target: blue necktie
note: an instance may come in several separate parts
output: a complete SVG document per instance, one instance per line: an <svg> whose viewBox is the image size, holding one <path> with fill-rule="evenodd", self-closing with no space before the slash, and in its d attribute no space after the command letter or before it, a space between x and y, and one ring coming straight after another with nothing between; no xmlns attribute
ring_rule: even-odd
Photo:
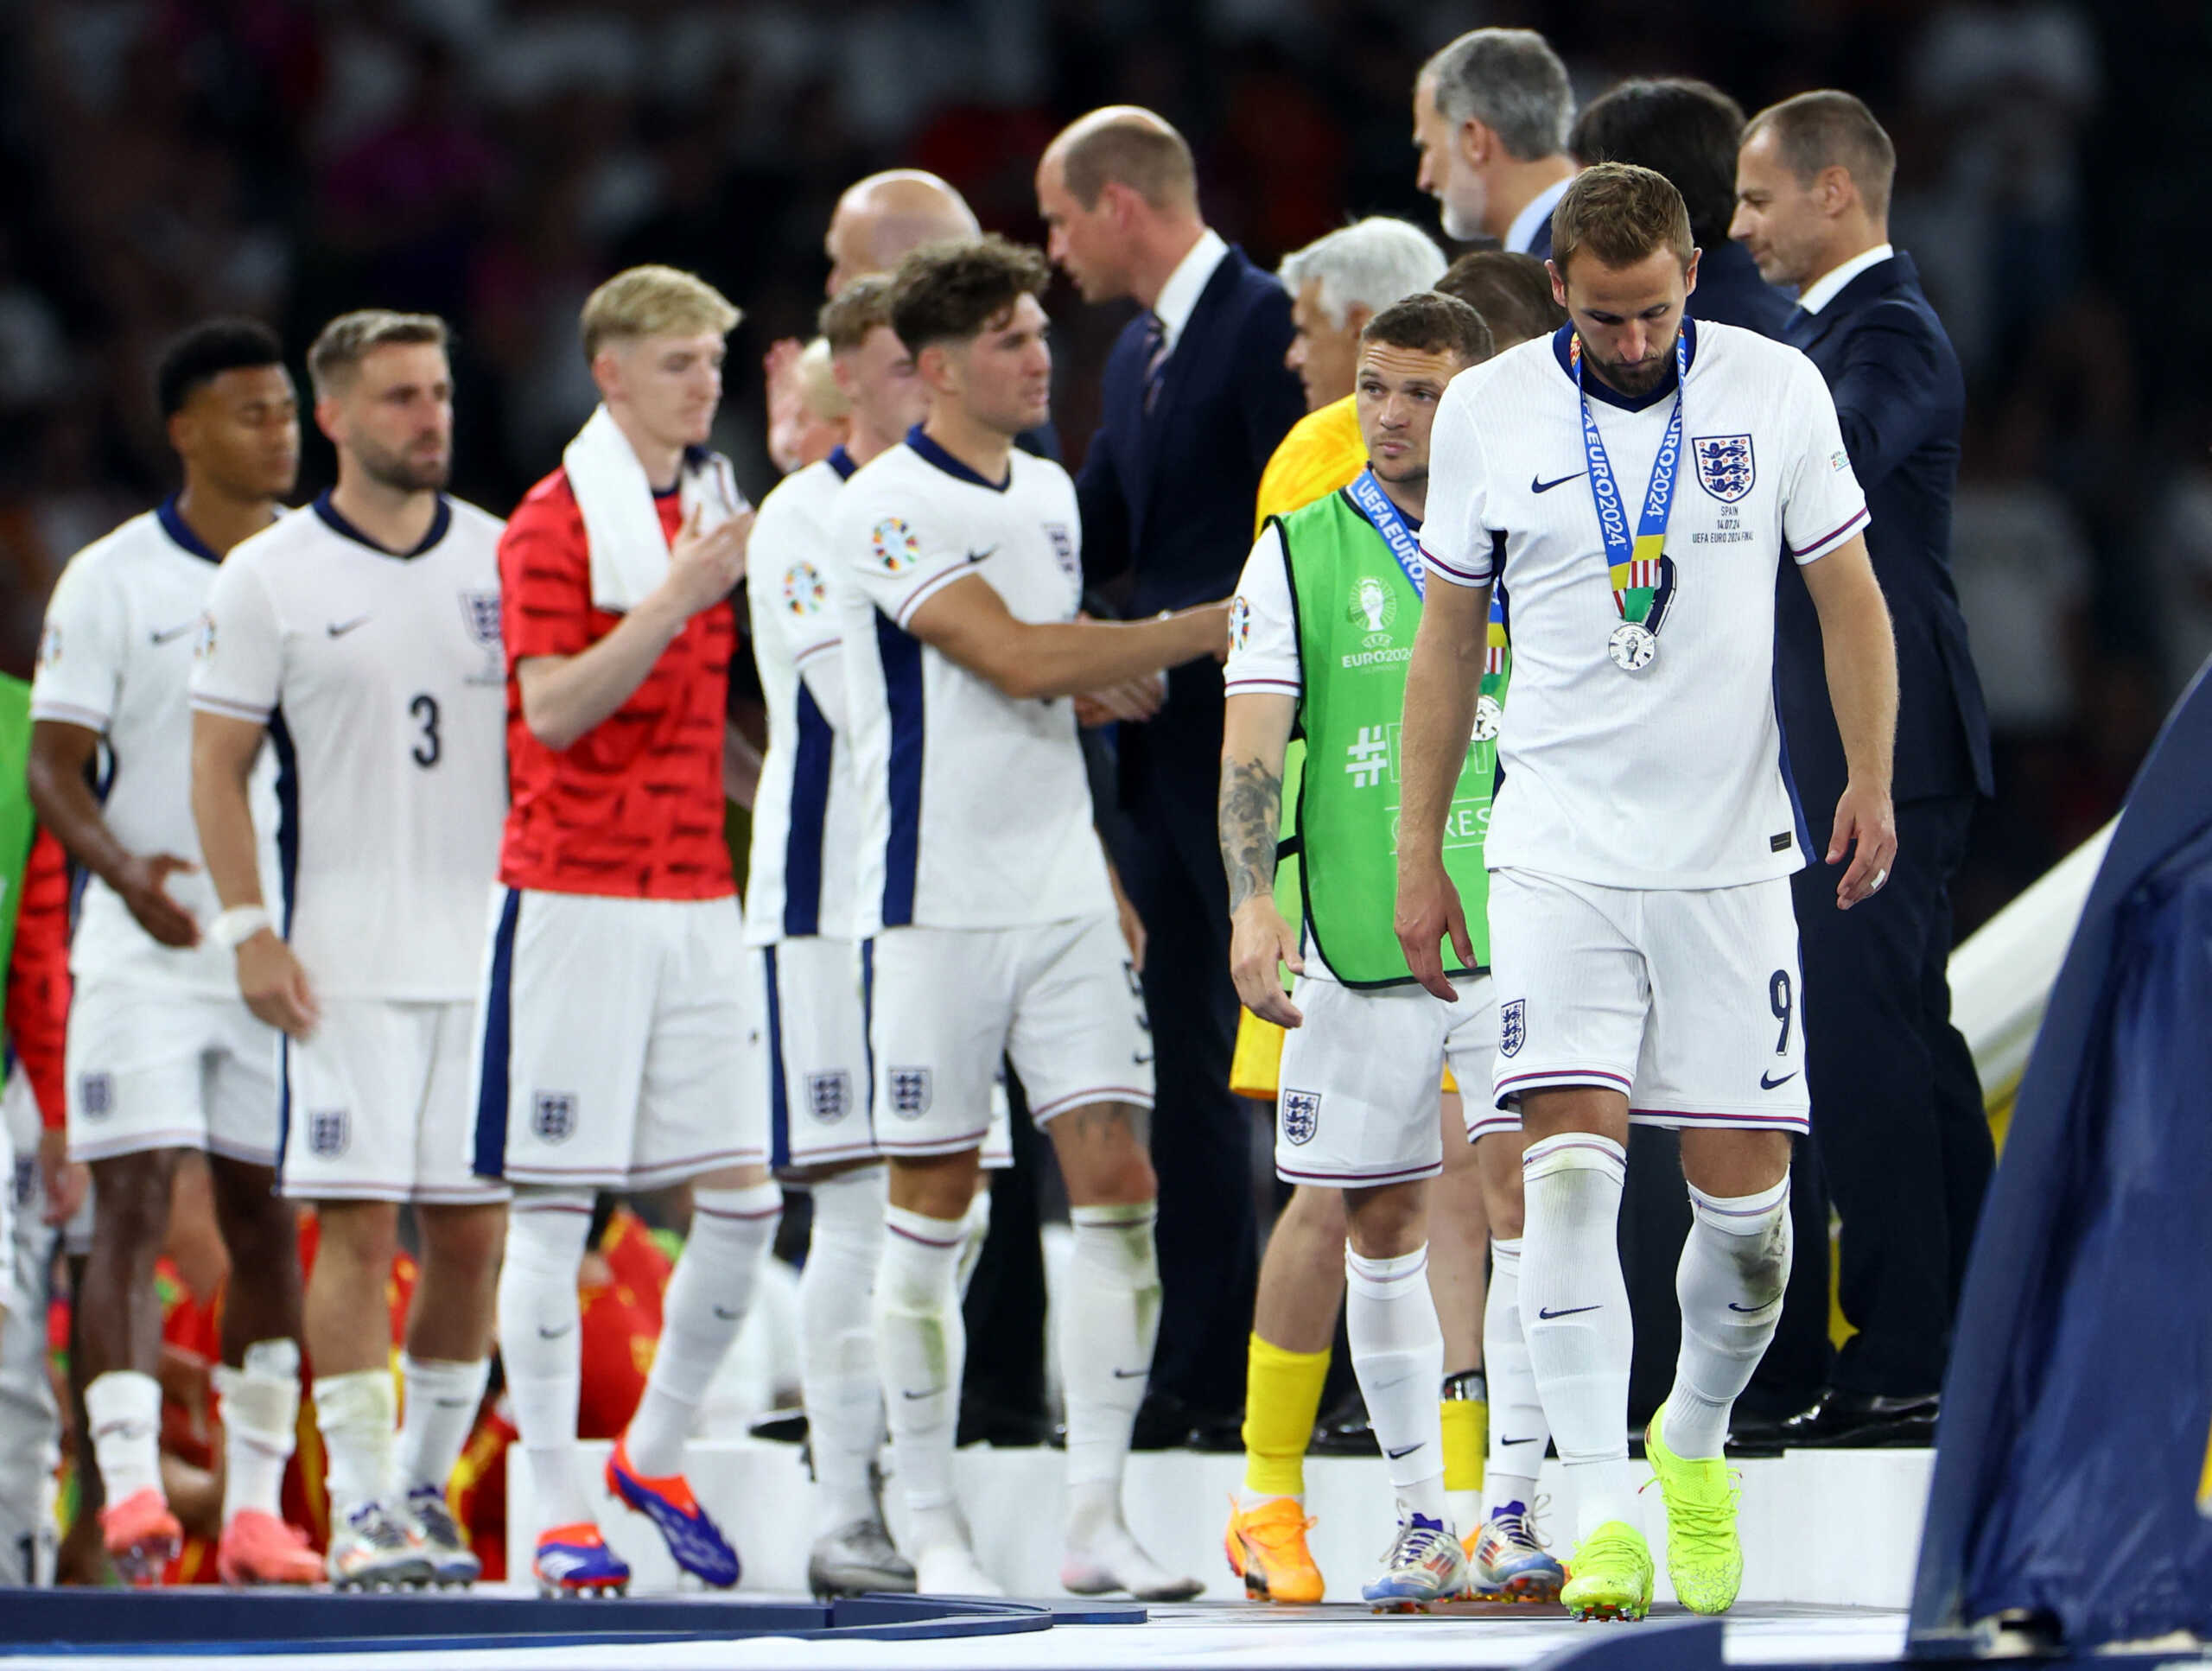
<svg viewBox="0 0 2212 1671"><path fill-rule="evenodd" d="M1817 315L1808 312L1801 306L1794 308L1785 321L1783 334L1783 341L1791 346L1801 346L1811 334Z"/></svg>
<svg viewBox="0 0 2212 1671"><path fill-rule="evenodd" d="M1142 397L1143 413L1148 417L1154 411L1160 391L1165 365L1170 353L1164 324L1156 314L1147 313L1147 352Z"/></svg>

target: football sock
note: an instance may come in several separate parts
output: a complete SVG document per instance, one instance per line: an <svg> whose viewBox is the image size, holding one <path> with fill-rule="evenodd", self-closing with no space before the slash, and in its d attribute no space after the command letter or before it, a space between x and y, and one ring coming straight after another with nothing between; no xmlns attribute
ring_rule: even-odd
<svg viewBox="0 0 2212 1671"><path fill-rule="evenodd" d="M1445 1376L1440 1407L1446 1493L1452 1525L1463 1534L1472 1531L1482 1519L1484 1463L1488 1424L1487 1379L1479 1369Z"/></svg>
<svg viewBox="0 0 2212 1671"><path fill-rule="evenodd" d="M1531 1145L1523 1157L1525 1225L1520 1299L1529 1352L1543 1405L1575 1500L1578 1539L1611 1520L1636 1525L1634 1478L1627 1459L1626 1405L1633 1331L1616 1237L1625 1162L1624 1147L1600 1134L1572 1131Z"/></svg>
<svg viewBox="0 0 2212 1671"><path fill-rule="evenodd" d="M300 1354L296 1341L279 1338L253 1343L245 1349L242 1368L217 1365L212 1379L220 1401L225 1463L222 1517L225 1524L243 1509L281 1515L282 1479L295 1447L300 1399Z"/></svg>
<svg viewBox="0 0 2212 1671"><path fill-rule="evenodd" d="M1440 1413L1436 1393L1443 1373L1443 1340L1427 1279L1427 1245L1410 1253L1389 1258L1367 1258L1347 1248L1346 1326L1354 1369L1397 1501L1399 1518L1416 1514L1442 1523L1447 1517Z"/></svg>
<svg viewBox="0 0 2212 1671"><path fill-rule="evenodd" d="M872 1315L873 1292L882 1255L887 1172L882 1165L820 1178L811 1185L813 1213L809 1247L798 1286L802 1380L815 1484L817 1530L827 1534L875 1515L869 1471L884 1439L883 1406Z"/></svg>
<svg viewBox="0 0 2212 1671"><path fill-rule="evenodd" d="M1058 1344L1067 1427L1067 1477L1071 1536L1079 1541L1101 1523L1120 1524L1122 1483L1135 1419L1147 1387L1158 1326L1161 1288L1154 1242L1156 1203L1071 1206L1072 1248L1065 1280Z"/></svg>
<svg viewBox="0 0 2212 1671"><path fill-rule="evenodd" d="M327 1493L334 1527L364 1506L385 1501L391 1493L392 1447L397 1408L397 1393L390 1370L381 1368L315 1378L312 1389L326 1457Z"/></svg>
<svg viewBox="0 0 2212 1671"><path fill-rule="evenodd" d="M474 1426L488 1382L489 1358L464 1362L418 1359L410 1353L402 1353L401 1376L404 1401L397 1438L397 1488L404 1495L427 1484L442 1496Z"/></svg>
<svg viewBox="0 0 2212 1671"><path fill-rule="evenodd" d="M589 1228L594 1198L589 1191L518 1191L511 1215L498 1290L498 1324L507 1393L532 1482L537 1530L594 1519L575 1448L581 1376L579 1268Z"/></svg>
<svg viewBox="0 0 2212 1671"><path fill-rule="evenodd" d="M645 1391L622 1439L629 1463L642 1476L658 1478L683 1471L684 1447L701 1402L741 1327L772 1246L783 1205L779 1187L765 1181L746 1188L695 1190L691 1227L664 1297L663 1329Z"/></svg>
<svg viewBox="0 0 2212 1671"><path fill-rule="evenodd" d="M1488 1460L1484 1471L1485 1514L1493 1513L1509 1503L1533 1505L1540 1469L1551 1433L1537 1390L1522 1328L1520 1297L1522 1241L1516 1239L1491 1241L1491 1270L1483 1325L1485 1371L1490 1396Z"/></svg>
<svg viewBox="0 0 2212 1671"><path fill-rule="evenodd" d="M978 1189L963 1221L964 1239L957 1270L957 1291L963 1303L989 1231L991 1221L991 1193L988 1174L984 1175L984 1186Z"/></svg>
<svg viewBox="0 0 2212 1671"><path fill-rule="evenodd" d="M965 1351L964 1330L957 1293L957 1263L964 1239L962 1220L941 1220L895 1206L886 1206L882 1257L875 1284L874 1311L880 1369L896 1476L909 1509L912 1554L938 1543L963 1541L951 1485L950 1467Z"/></svg>
<svg viewBox="0 0 2212 1671"><path fill-rule="evenodd" d="M1793 1255L1789 1179L1766 1191L1741 1198L1718 1198L1689 1187L1694 1221L1678 1266L1677 1289L1681 1317L1681 1338L1675 1377L1668 1399L1661 1439L1669 1449L1684 1458L1713 1458L1723 1455L1733 1403L1747 1384L1775 1334Z"/></svg>
<svg viewBox="0 0 2212 1671"><path fill-rule="evenodd" d="M1248 1340L1248 1391L1243 1431L1246 1466L1239 1506L1248 1509L1274 1496L1303 1497L1305 1488L1303 1462L1313 1433L1332 1353L1328 1348L1306 1354L1278 1347L1254 1331Z"/></svg>
<svg viewBox="0 0 2212 1671"><path fill-rule="evenodd" d="M118 1504L144 1489L162 1490L159 1455L162 1392L156 1377L137 1371L106 1371L92 1381L84 1391L86 1416L106 1502Z"/></svg>

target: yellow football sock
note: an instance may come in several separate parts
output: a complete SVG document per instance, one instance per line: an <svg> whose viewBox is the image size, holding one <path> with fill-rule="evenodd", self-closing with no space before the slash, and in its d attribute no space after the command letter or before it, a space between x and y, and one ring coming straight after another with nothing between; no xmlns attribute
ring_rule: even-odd
<svg viewBox="0 0 2212 1671"><path fill-rule="evenodd" d="M1327 1348L1314 1353L1293 1352L1272 1344L1255 1332L1249 1337L1246 1414L1242 1432L1246 1452L1245 1489L1255 1496L1304 1496L1303 1459L1313 1434L1331 1355Z"/></svg>
<svg viewBox="0 0 2212 1671"><path fill-rule="evenodd" d="M1448 1398L1440 1401L1445 1488L1448 1491L1479 1491L1483 1487L1487 1445L1488 1408L1486 1399Z"/></svg>

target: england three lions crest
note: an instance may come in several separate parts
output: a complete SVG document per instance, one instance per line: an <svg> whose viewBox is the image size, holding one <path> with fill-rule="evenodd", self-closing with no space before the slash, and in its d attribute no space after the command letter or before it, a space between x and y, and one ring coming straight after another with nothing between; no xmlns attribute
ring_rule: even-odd
<svg viewBox="0 0 2212 1671"><path fill-rule="evenodd" d="M1280 1115L1283 1137L1292 1145L1304 1145L1312 1140L1317 1130L1321 1093L1286 1088L1281 1092Z"/></svg>
<svg viewBox="0 0 2212 1671"><path fill-rule="evenodd" d="M1700 485L1709 493L1723 502L1732 504L1745 498L1755 483L1755 466L1752 438L1748 433L1732 435L1694 437L1691 445Z"/></svg>
<svg viewBox="0 0 2212 1671"><path fill-rule="evenodd" d="M497 591L461 590L459 595L463 620L471 640L486 652L484 665L467 681L472 684L504 683L505 677L500 594Z"/></svg>

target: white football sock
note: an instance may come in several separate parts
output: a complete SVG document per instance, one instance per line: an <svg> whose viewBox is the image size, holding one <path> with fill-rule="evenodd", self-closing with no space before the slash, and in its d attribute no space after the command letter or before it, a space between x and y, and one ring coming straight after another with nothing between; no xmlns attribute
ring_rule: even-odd
<svg viewBox="0 0 2212 1671"><path fill-rule="evenodd" d="M798 1281L801 1376L815 1482L817 1531L827 1534L874 1516L876 1509L868 1473L884 1439L883 1406L872 1315L873 1290L882 1256L888 1171L882 1166L819 1178L811 1186L813 1213L808 1252Z"/></svg>
<svg viewBox="0 0 2212 1671"><path fill-rule="evenodd" d="M1515 1502L1528 1509L1534 1505L1536 1485L1550 1431L1537 1390L1522 1327L1520 1303L1522 1242L1516 1239L1491 1241L1491 1267L1483 1325L1484 1354L1489 1389L1489 1446L1484 1478L1486 1516Z"/></svg>
<svg viewBox="0 0 2212 1671"><path fill-rule="evenodd" d="M1057 1333L1067 1424L1066 1472L1071 1543L1083 1544L1104 1526L1122 1523L1121 1492L1134 1421L1147 1386L1158 1325L1161 1287L1154 1242L1156 1203L1076 1206L1070 1209L1072 1241Z"/></svg>
<svg viewBox="0 0 2212 1671"><path fill-rule="evenodd" d="M623 1438L630 1465L643 1476L658 1477L682 1472L684 1447L700 1404L739 1331L772 1243L783 1206L781 1191L769 1181L741 1190L695 1190L691 1228L664 1297L663 1330L643 1395Z"/></svg>
<svg viewBox="0 0 2212 1671"><path fill-rule="evenodd" d="M1661 1439L1669 1449L1684 1458L1714 1458L1723 1455L1733 1403L1744 1390L1775 1335L1791 1265L1792 1229L1789 1210L1789 1184L1787 1177L1768 1191L1739 1198L1718 1198L1689 1187L1694 1221L1678 1266L1677 1287L1682 1326L1676 1375L1667 1401Z"/></svg>
<svg viewBox="0 0 2212 1671"><path fill-rule="evenodd" d="M159 1453L162 1389L155 1376L130 1369L104 1372L90 1382L84 1392L86 1417L106 1502L115 1505L143 1490L162 1490Z"/></svg>
<svg viewBox="0 0 2212 1671"><path fill-rule="evenodd" d="M326 1456L327 1494L334 1528L363 1506L388 1501L391 1491L391 1459L397 1407L397 1393L390 1370L381 1368L316 1377L312 1388Z"/></svg>
<svg viewBox="0 0 2212 1671"><path fill-rule="evenodd" d="M916 1560L931 1544L965 1541L950 1483L950 1468L965 1353L964 1328L957 1293L957 1264L964 1240L962 1220L940 1220L894 1206L885 1207L887 1231L873 1299L880 1370L895 1471L910 1512L909 1534Z"/></svg>
<svg viewBox="0 0 2212 1671"><path fill-rule="evenodd" d="M397 1438L397 1490L404 1495L424 1485L442 1496L476 1420L488 1382L489 1358L467 1362L422 1359L403 1351L400 1366L404 1402Z"/></svg>
<svg viewBox="0 0 2212 1671"><path fill-rule="evenodd" d="M252 1343L245 1350L242 1368L217 1365L212 1379L220 1399L225 1459L223 1521L226 1525L243 1509L281 1516L282 1484L286 1466L295 1449L300 1397L298 1344L283 1338Z"/></svg>
<svg viewBox="0 0 2212 1671"><path fill-rule="evenodd" d="M991 1194L988 1174L983 1174L982 1186L978 1189L963 1221L965 1236L957 1273L957 1291L963 1303L989 1231L991 1221Z"/></svg>
<svg viewBox="0 0 2212 1671"><path fill-rule="evenodd" d="M1530 1146L1523 1159L1525 1224L1520 1299L1523 1331L1541 1398L1576 1500L1577 1536L1585 1537L1610 1520L1637 1525L1634 1477L1627 1461L1626 1405L1633 1334L1616 1236L1626 1157L1623 1146L1599 1134L1571 1131Z"/></svg>
<svg viewBox="0 0 2212 1671"><path fill-rule="evenodd" d="M575 1449L581 1376L579 1268L591 1222L591 1192L518 1189L510 1216L498 1293L498 1325L508 1397L533 1483L537 1525L532 1533L594 1519Z"/></svg>
<svg viewBox="0 0 2212 1671"><path fill-rule="evenodd" d="M1436 1392L1443 1375L1444 1340L1427 1280L1427 1245L1413 1252L1391 1258L1369 1259L1347 1248L1345 1320L1354 1371L1396 1496L1399 1517L1417 1514L1443 1524L1446 1519L1440 1413Z"/></svg>

